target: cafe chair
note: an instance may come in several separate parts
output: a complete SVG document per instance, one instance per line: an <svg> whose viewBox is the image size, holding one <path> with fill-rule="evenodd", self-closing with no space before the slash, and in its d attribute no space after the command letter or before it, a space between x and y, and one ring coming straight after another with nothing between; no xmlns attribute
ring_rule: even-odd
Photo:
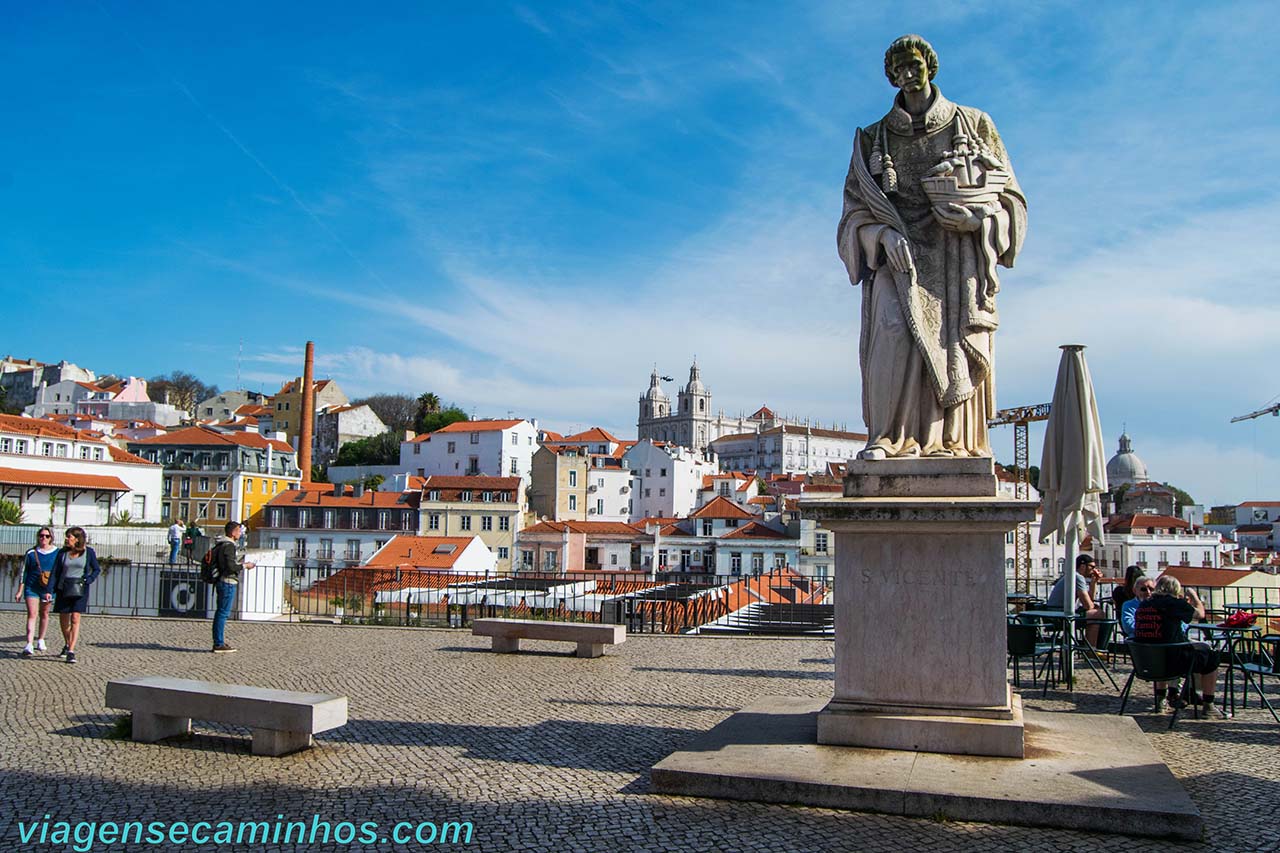
<svg viewBox="0 0 1280 853"><path fill-rule="evenodd" d="M1181 678L1183 697L1190 706L1193 696L1192 668L1193 664L1192 646L1190 642L1162 644L1147 644L1128 640L1127 645L1133 666L1132 671L1122 691L1119 714L1123 716L1134 679L1150 682L1177 682ZM1175 706L1168 729L1172 729L1176 721L1179 711ZM1185 658L1186 663L1173 666L1178 657Z"/></svg>

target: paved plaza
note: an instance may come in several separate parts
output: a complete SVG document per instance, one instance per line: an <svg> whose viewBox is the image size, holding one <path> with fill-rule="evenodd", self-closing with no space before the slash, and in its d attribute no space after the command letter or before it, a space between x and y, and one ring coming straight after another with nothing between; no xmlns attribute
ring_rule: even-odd
<svg viewBox="0 0 1280 853"><path fill-rule="evenodd" d="M78 666L54 658L56 630L50 632L51 653L28 661L18 657L22 617L8 610L0 620L0 850L19 849L16 822L44 816L92 821L309 820L315 815L328 822L470 821L475 829L470 847L485 851L823 851L1228 850L1280 850L1276 803L1280 801L1280 727L1253 704L1232 721L1187 719L1167 733L1167 717L1151 717L1147 688L1131 706L1141 727L1202 811L1210 840L1191 843L841 812L820 809L651 795L648 768L753 700L763 695L830 696L833 647L829 641L633 636L600 659L578 659L570 645L530 642L522 655L492 655L488 641L461 631L232 622L228 639L242 651L231 655L210 655L208 622L87 616ZM115 714L102 705L107 679L158 674L350 696L350 724L319 737L315 749L280 758L250 756L248 732L197 722L192 737L148 745L113 737ZM1086 714L1115 713L1119 697L1108 687L1100 691L1087 671L1077 694L1025 692L1026 707ZM423 849L386 843L380 849ZM253 849L296 849L284 844Z"/></svg>

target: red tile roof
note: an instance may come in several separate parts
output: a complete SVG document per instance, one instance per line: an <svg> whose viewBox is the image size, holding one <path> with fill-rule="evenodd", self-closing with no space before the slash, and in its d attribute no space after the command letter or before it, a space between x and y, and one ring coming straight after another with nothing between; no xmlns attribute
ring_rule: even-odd
<svg viewBox="0 0 1280 853"><path fill-rule="evenodd" d="M1161 574L1168 574L1178 579L1184 586L1205 587L1222 587L1229 586L1244 580L1255 573L1250 570L1240 570L1194 567L1176 565L1166 567Z"/></svg>
<svg viewBox="0 0 1280 853"><path fill-rule="evenodd" d="M31 418L14 415L0 415L0 431L63 438L75 440L78 436L77 430L55 421L42 418Z"/></svg>
<svg viewBox="0 0 1280 853"><path fill-rule="evenodd" d="M181 446L221 446L232 445L260 449L271 448L278 452L295 453L291 446L279 440L268 439L256 433L246 432L227 433L200 426L196 426L134 441L134 445Z"/></svg>
<svg viewBox="0 0 1280 853"><path fill-rule="evenodd" d="M420 488L424 499L429 499L427 492L440 491L439 501L461 501L461 492L470 491L474 501L479 502L483 492L488 491L496 501L497 493L509 492L509 502L519 502L521 478L514 477L431 475L423 480Z"/></svg>
<svg viewBox="0 0 1280 853"><path fill-rule="evenodd" d="M1256 507L1260 508L1271 507L1280 507L1280 501L1247 501L1238 505L1238 507L1245 508L1252 508Z"/></svg>
<svg viewBox="0 0 1280 853"><path fill-rule="evenodd" d="M620 443L619 439L604 429L599 427L594 427L585 431L575 434L567 436L558 440L567 443L580 443L595 442Z"/></svg>
<svg viewBox="0 0 1280 853"><path fill-rule="evenodd" d="M730 501L722 496L717 496L709 502L691 514L689 518L708 519L750 519L754 518L753 514Z"/></svg>
<svg viewBox="0 0 1280 853"><path fill-rule="evenodd" d="M107 445L109 453L113 461L121 463L146 465L159 467L159 463L155 463L121 449L113 445Z"/></svg>
<svg viewBox="0 0 1280 853"><path fill-rule="evenodd" d="M132 490L118 478L112 476L7 468L0 468L0 483L11 485L20 485L40 487L87 489L120 492L128 492Z"/></svg>
<svg viewBox="0 0 1280 853"><path fill-rule="evenodd" d="M355 497L350 488L345 489L342 496L334 495L334 486L327 484L310 484L324 486L324 488L289 489L272 498L268 505L274 507L286 506L363 507L404 507L417 508L419 500L419 492L394 492L366 491L359 497Z"/></svg>
<svg viewBox="0 0 1280 853"><path fill-rule="evenodd" d="M459 433L493 431L499 431L509 429L521 423L520 419L509 420L487 419L454 422L429 434L448 433Z"/></svg>
<svg viewBox="0 0 1280 853"><path fill-rule="evenodd" d="M561 533L568 532L595 535L620 535L633 536L644 533L643 526L620 522L598 521L548 521L539 522L520 531L522 535L528 533Z"/></svg>
<svg viewBox="0 0 1280 853"><path fill-rule="evenodd" d="M794 539L785 532L770 527L757 521L752 522L723 534L719 539L747 539L745 538L782 540Z"/></svg>
<svg viewBox="0 0 1280 853"><path fill-rule="evenodd" d="M367 566L391 567L407 565L417 568L436 569L447 569L452 567L463 552L477 537L439 537L404 535L396 535L368 561Z"/></svg>
<svg viewBox="0 0 1280 853"><path fill-rule="evenodd" d="M1114 516L1107 521L1104 528L1106 532L1130 532L1136 529L1144 531L1148 528L1167 529L1188 529L1192 526L1184 520L1170 516L1137 513Z"/></svg>
<svg viewBox="0 0 1280 853"><path fill-rule="evenodd" d="M748 416L749 419L762 420L771 419L776 417L775 413L765 405L762 405L757 411Z"/></svg>

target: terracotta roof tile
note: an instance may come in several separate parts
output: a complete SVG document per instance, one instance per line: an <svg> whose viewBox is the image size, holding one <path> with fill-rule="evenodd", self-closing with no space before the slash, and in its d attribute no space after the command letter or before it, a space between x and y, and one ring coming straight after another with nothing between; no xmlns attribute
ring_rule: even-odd
<svg viewBox="0 0 1280 853"><path fill-rule="evenodd" d="M267 506L276 507L286 506L329 507L417 508L420 494L416 491L402 492L365 491L360 497L355 497L348 488L341 497L334 493L334 486L327 484L310 484L311 486L323 485L324 488L289 489L274 496Z"/></svg>
<svg viewBox="0 0 1280 853"><path fill-rule="evenodd" d="M134 445L181 446L220 446L233 445L258 449L266 449L269 445L273 450L291 454L295 452L291 446L278 440L268 439L256 433L248 432L223 432L200 426L194 426L132 442Z"/></svg>
<svg viewBox="0 0 1280 853"><path fill-rule="evenodd" d="M794 538L783 531L777 530L757 521L752 521L746 525L733 529L718 538L723 539L745 539L749 538L760 539L789 540Z"/></svg>
<svg viewBox="0 0 1280 853"><path fill-rule="evenodd" d="M368 561L367 565L391 567L404 565L429 569L448 569L452 567L464 551L477 537L436 537L405 535L395 536Z"/></svg>
<svg viewBox="0 0 1280 853"><path fill-rule="evenodd" d="M552 521L548 520L536 523L520 531L522 535L526 533L560 533L569 532L582 534L605 535L622 535L633 536L644 533L644 527L623 522L595 521Z"/></svg>
<svg viewBox="0 0 1280 853"><path fill-rule="evenodd" d="M691 514L689 518L749 519L754 518L753 514L730 501L722 496L717 496L709 502Z"/></svg>
<svg viewBox="0 0 1280 853"><path fill-rule="evenodd" d="M113 445L107 445L109 453L113 461L122 463L135 464L139 464L158 467L160 463L154 463L141 457L119 448Z"/></svg>
<svg viewBox="0 0 1280 853"><path fill-rule="evenodd" d="M0 468L0 483L41 487L89 489L119 492L131 492L130 488L118 478L113 476L7 468Z"/></svg>
<svg viewBox="0 0 1280 853"><path fill-rule="evenodd" d="M430 434L447 433L497 431L509 429L523 422L519 419L509 420L486 419L455 422L437 430Z"/></svg>

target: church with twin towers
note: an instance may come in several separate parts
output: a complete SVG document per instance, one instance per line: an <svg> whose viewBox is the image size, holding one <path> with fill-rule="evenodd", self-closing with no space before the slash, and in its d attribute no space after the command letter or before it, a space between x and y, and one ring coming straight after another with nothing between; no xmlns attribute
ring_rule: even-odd
<svg viewBox="0 0 1280 853"><path fill-rule="evenodd" d="M706 452L711 442L726 436L761 433L775 428L787 426L805 428L805 421L782 418L764 405L750 415L726 416L724 412L713 409L711 391L702 381L700 369L695 359L690 369L688 382L677 393L677 404L673 410L671 401L661 386L663 378L655 367L651 375L649 389L639 400L638 439L670 443L690 448L699 453Z"/></svg>

